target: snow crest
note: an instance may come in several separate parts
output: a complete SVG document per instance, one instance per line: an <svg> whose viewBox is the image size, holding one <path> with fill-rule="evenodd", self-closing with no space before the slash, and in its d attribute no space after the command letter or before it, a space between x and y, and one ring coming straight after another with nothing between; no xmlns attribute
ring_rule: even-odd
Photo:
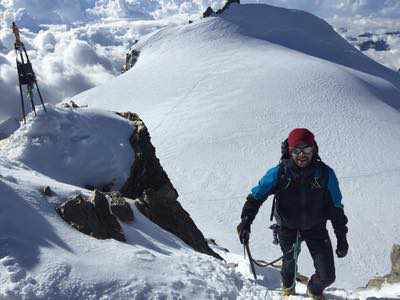
<svg viewBox="0 0 400 300"><path fill-rule="evenodd" d="M50 106L47 106L47 113L40 109L36 118L32 113L28 118L26 125L22 125L20 129L9 137L7 144L3 150L5 155L11 160L16 160L23 163L36 171L46 175L59 181L83 187L87 185L100 186L113 183L113 189L118 190L125 182L129 176L134 154L129 139L133 132L133 126L126 120L112 113L104 113L97 110L83 109L76 110Z"/></svg>

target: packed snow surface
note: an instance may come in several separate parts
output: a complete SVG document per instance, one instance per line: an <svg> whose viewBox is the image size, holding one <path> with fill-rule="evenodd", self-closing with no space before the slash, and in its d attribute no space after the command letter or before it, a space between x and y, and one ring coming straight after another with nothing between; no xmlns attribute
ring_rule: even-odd
<svg viewBox="0 0 400 300"><path fill-rule="evenodd" d="M33 114L26 124L8 139L2 150L8 159L20 161L31 168L56 180L82 187L89 186L100 186L112 184L115 190L121 188L129 176L134 154L129 139L133 132L133 127L129 126L129 121L112 113L104 113L97 110L83 110L79 113L72 109L53 108L49 105L47 113L42 113L38 119L32 122Z"/></svg>
<svg viewBox="0 0 400 300"><path fill-rule="evenodd" d="M280 143L294 127L307 127L315 133L322 159L336 171L344 197L343 202L349 221L349 255L337 261L337 287L363 287L372 275L389 273L389 255L392 244L398 242L400 229L398 221L400 182L400 158L395 150L400 147L399 81L394 72L379 65L350 46L322 20L304 12L285 10L264 5L250 5L233 6L223 17L201 20L189 25L170 26L148 36L136 45L142 54L133 69L106 84L79 95L74 99L91 107L136 111L145 120L162 163L181 196L180 200L206 235L214 238L238 254L242 251L234 232L247 194L269 167L276 165L280 157ZM266 201L253 226L251 244L255 256L270 259L280 256L280 250L271 243L273 237L267 228L271 201ZM300 271L310 275L314 268L307 252L304 248L300 260Z"/></svg>

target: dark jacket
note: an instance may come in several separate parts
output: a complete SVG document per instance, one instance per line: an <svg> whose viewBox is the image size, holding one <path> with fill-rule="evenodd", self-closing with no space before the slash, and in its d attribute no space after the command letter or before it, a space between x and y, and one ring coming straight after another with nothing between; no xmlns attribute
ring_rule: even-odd
<svg viewBox="0 0 400 300"><path fill-rule="evenodd" d="M331 220L336 236L341 237L347 233L347 218L344 213L343 206L341 202L342 198L337 178L333 170L323 162L314 160L310 165L304 168L298 168L292 159L282 161L278 166L271 169L262 177L257 186L252 189L243 208L242 214L242 218L246 218L252 223L262 203L267 199L269 195L275 194L276 200L274 214L277 221L282 227L293 229L308 230L317 227L325 227L328 219Z"/></svg>

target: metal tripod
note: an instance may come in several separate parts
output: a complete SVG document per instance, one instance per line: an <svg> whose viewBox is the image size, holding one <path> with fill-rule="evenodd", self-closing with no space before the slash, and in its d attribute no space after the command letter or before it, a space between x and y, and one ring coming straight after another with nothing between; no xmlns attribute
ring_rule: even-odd
<svg viewBox="0 0 400 300"><path fill-rule="evenodd" d="M15 47L16 58L17 72L18 70L19 87L21 99L22 116L25 124L26 120L25 106L22 86L26 85L27 93L30 100L32 109L36 117L36 111L33 96L34 86L35 86L45 113L46 110L41 93L39 87L37 83L36 76L34 72L26 50L24 44L21 42L19 30L14 21L12 27L13 32L16 40L14 45Z"/></svg>

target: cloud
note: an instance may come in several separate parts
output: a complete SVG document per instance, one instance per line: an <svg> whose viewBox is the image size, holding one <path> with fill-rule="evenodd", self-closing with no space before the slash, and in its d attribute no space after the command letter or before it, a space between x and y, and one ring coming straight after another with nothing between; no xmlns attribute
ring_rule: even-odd
<svg viewBox="0 0 400 300"><path fill-rule="evenodd" d="M43 29L36 33L25 28L21 30L21 37L28 51L45 102L55 103L110 80L119 74L125 59L125 54L134 41L141 36L166 25L167 21L140 21L118 20L105 23L83 24L78 26L62 25L46 25L47 29ZM10 117L19 117L21 108L16 67L15 65L14 36L9 27L0 27L0 121Z"/></svg>

